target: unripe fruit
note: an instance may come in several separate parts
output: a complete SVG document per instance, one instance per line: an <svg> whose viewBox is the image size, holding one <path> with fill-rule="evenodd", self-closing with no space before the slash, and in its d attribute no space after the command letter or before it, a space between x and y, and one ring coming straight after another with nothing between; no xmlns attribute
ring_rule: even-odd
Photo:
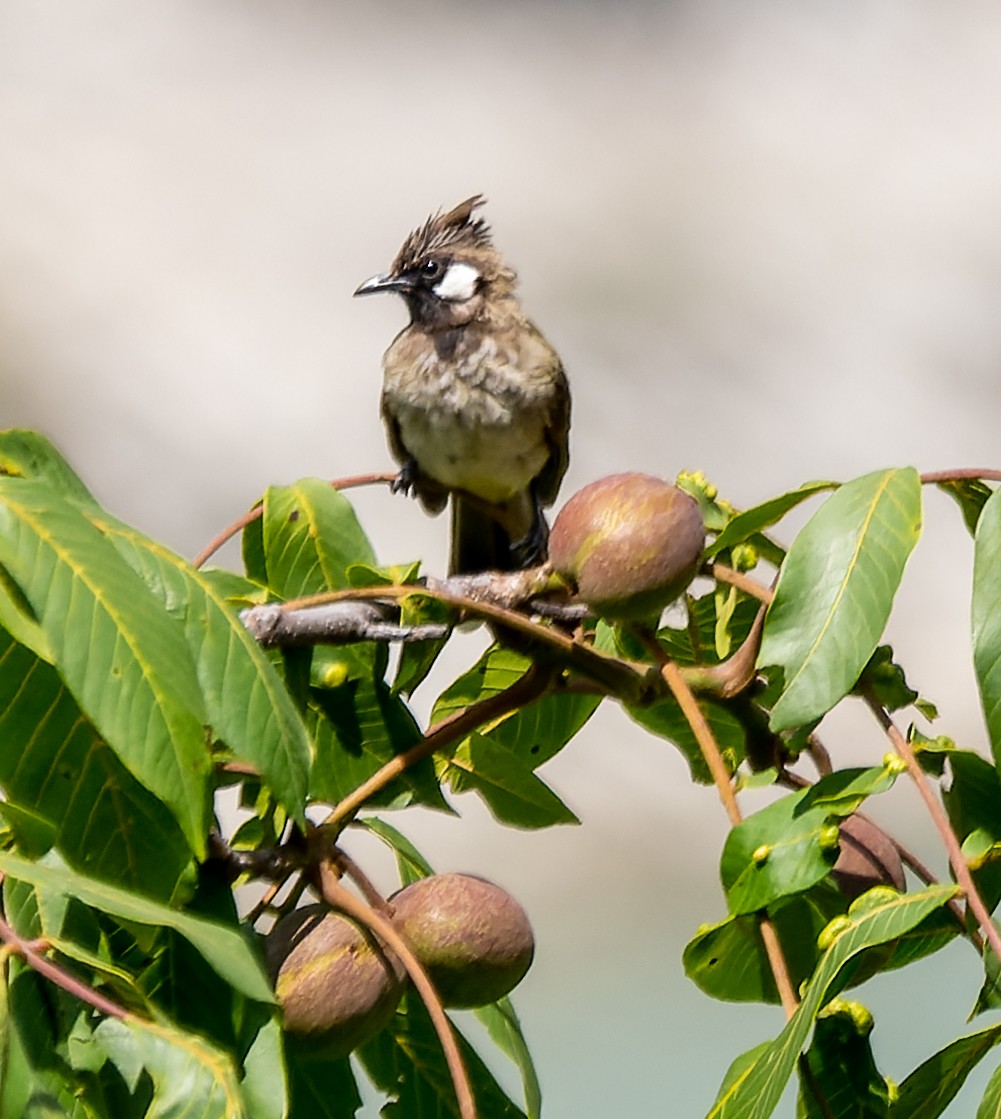
<svg viewBox="0 0 1001 1119"><path fill-rule="evenodd" d="M300 1036L309 1049L325 1057L344 1056L389 1022L403 992L404 972L401 963L368 932L342 914L314 904L294 911L279 921L266 940L265 957L283 1013L285 1031Z"/></svg>
<svg viewBox="0 0 1001 1119"><path fill-rule="evenodd" d="M704 550L705 524L697 503L690 495L661 479L641 473L623 473L604 477L575 493L557 515L549 540L549 558L555 570L575 586L580 596L596 614L610 618L643 619L659 612L683 592L699 570Z"/></svg>
<svg viewBox="0 0 1001 1119"><path fill-rule="evenodd" d="M477 1007L492 1003L509 992L525 975L534 955L534 938L525 912L517 902L501 888L481 878L462 874L441 874L422 879L398 891L389 899L393 909L393 924L409 944L435 986L445 1007Z"/></svg>
<svg viewBox="0 0 1001 1119"><path fill-rule="evenodd" d="M831 872L843 894L853 900L876 885L888 885L903 893L905 887L905 878L900 856L894 844L881 828L853 814L840 823L841 842L840 852Z"/></svg>

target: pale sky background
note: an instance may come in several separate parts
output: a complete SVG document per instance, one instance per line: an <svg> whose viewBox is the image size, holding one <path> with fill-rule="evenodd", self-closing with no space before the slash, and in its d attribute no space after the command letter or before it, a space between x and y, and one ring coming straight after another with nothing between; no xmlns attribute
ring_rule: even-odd
<svg viewBox="0 0 1001 1119"><path fill-rule="evenodd" d="M197 0L5 0L0 7L0 425L44 430L112 510L190 556L270 484L389 468L378 412L379 356L405 318L398 302L350 299L356 284L388 264L406 233L434 210L482 190L498 244L519 270L526 307L563 356L574 389L573 459L564 494L609 471L703 469L735 505L747 506L814 477L848 478L887 465L998 467L1001 405L1001 8L986 2L713 3L450 3ZM779 1011L709 1002L683 977L679 954L696 927L725 913L714 875L726 822L711 790L691 787L679 756L609 708L543 773L585 824L543 834L501 829L467 796L459 821L407 814L397 820L440 869L477 870L509 887L531 913L540 942L537 963L516 999L542 1075L546 1116L703 1116L733 1055L782 1028ZM968 745L985 746L966 639L972 546L950 501L928 494L928 532L909 568L892 634L913 682L941 705L941 730ZM900 1079L937 1045L961 1033L980 978L973 952L955 945L944 969L937 960L867 986L859 996L876 1011L875 1045L884 1073ZM375 491L356 500L381 559L444 565L447 520L428 520L415 504ZM857 710L825 729L838 759L875 761L886 746ZM905 788L875 810L939 865L917 798ZM455 673L477 655L477 637L463 637L449 662ZM978 1096L971 1089L948 1114L970 1116Z"/></svg>

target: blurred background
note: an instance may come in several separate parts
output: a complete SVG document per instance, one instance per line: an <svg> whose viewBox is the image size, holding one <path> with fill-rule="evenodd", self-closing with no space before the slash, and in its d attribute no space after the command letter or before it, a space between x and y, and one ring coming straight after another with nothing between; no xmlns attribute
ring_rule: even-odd
<svg viewBox="0 0 1001 1119"><path fill-rule="evenodd" d="M406 318L399 300L351 301L357 283L388 265L405 234L435 209L482 190L498 244L520 272L525 306L563 356L574 390L572 463L563 494L613 470L704 470L730 501L743 508L813 477L847 478L887 465L1001 467L1001 221L1001 8L986 2L911 0L825 5L782 2L453 3L199 0L5 0L0 18L0 424L45 431L109 508L190 557L271 484L390 468L378 414L380 355ZM710 1003L682 975L680 952L699 924L725 915L715 871L726 822L711 790L691 786L681 757L609 706L542 774L584 821L581 828L522 834L498 827L469 796L459 799L460 820L408 813L397 821L439 869L476 870L509 887L534 917L538 962L516 998L542 1077L546 1117L705 1114L731 1057L782 1028L778 1010ZM940 704L940 732L985 749L966 636L972 545L950 500L932 491L926 499L927 528L899 597L891 633L912 683ZM981 978L975 953L959 944L944 955L861 990L877 1017L873 1043L884 1074L898 1078L963 1028ZM381 490L356 495L361 517L384 563L423 558L432 572L445 566L447 523ZM845 710L823 728L837 761L874 762L886 746L859 711ZM941 867L915 794L901 787L873 811ZM481 642L474 633L455 643L453 673L475 659ZM973 1085L948 1114L973 1114Z"/></svg>

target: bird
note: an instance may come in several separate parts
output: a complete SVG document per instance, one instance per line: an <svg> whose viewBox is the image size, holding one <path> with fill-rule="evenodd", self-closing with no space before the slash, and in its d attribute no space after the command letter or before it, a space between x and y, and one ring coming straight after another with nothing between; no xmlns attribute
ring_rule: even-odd
<svg viewBox="0 0 1001 1119"><path fill-rule="evenodd" d="M380 409L391 453L401 468L392 483L393 491L415 495L430 514L440 513L451 498L450 574L471 574L490 570L513 571L545 561L549 531L544 509L554 503L568 465L571 395L563 365L555 350L526 316L516 293L517 275L496 250L490 227L477 212L487 200L478 193L445 212L439 210L406 237L388 272L371 277L356 288L355 296L392 291L403 297L410 319L384 353Z"/></svg>

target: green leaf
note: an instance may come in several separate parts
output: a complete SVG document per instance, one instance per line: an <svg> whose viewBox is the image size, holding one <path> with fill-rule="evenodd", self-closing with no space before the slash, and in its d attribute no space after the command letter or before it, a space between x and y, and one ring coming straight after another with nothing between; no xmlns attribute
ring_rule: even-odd
<svg viewBox="0 0 1001 1119"><path fill-rule="evenodd" d="M205 712L194 665L181 626L161 609L140 578L79 509L51 492L43 482L0 477L0 559L31 603L62 676L83 711L137 779L172 809L196 855L204 852L211 766L205 740Z"/></svg>
<svg viewBox="0 0 1001 1119"><path fill-rule="evenodd" d="M801 1072L799 1116L803 1119L887 1119L890 1099L889 1086L877 1068L870 1045L872 1018L864 1008L836 998L818 1016L812 1042L805 1056L806 1070Z"/></svg>
<svg viewBox="0 0 1001 1119"><path fill-rule="evenodd" d="M173 552L122 523L97 513L91 515L92 522L113 542L130 566L139 574L166 611L181 623L194 661L209 720L215 734L231 749L236 757L255 765L291 816L304 826L304 807L312 750L306 727L273 665L240 621L214 583Z"/></svg>
<svg viewBox="0 0 1001 1119"><path fill-rule="evenodd" d="M715 1102L717 1102L728 1093L731 1085L742 1079L750 1070L759 1057L769 1046L770 1042L766 1041L756 1045L733 1059L726 1072L720 1086Z"/></svg>
<svg viewBox="0 0 1001 1119"><path fill-rule="evenodd" d="M95 1036L128 1082L138 1066L146 1070L154 1083L154 1099L148 1115L161 1119L246 1119L247 1112L244 1106L235 1069L229 1057L202 1039L164 1025L145 1021L130 1016L124 1019L106 1018L95 1028Z"/></svg>
<svg viewBox="0 0 1001 1119"><path fill-rule="evenodd" d="M242 1095L245 1101L248 1119L285 1119L288 1114L288 1098L282 1041L282 1032L276 1017L272 1016L265 1020L255 1035L243 1061Z"/></svg>
<svg viewBox="0 0 1001 1119"><path fill-rule="evenodd" d="M971 535L975 534L980 516L984 506L995 491L984 482L978 479L957 479L938 483L937 488L946 493L956 501L960 508L965 523Z"/></svg>
<svg viewBox="0 0 1001 1119"><path fill-rule="evenodd" d="M331 1061L318 1061L312 1057L300 1057L297 1051L290 1051L287 1057L289 1075L291 1106L288 1115L294 1119L354 1119L362 1103L350 1062L347 1058Z"/></svg>
<svg viewBox="0 0 1001 1119"><path fill-rule="evenodd" d="M357 824L376 835L393 850L396 856L402 886L408 885L422 878L432 875L434 870L424 857L410 841L394 827L378 817L367 816L358 820Z"/></svg>
<svg viewBox="0 0 1001 1119"><path fill-rule="evenodd" d="M409 696L427 676L441 651L447 643L447 638L402 643L399 660L393 686L393 691ZM427 595L414 593L406 596L400 600L400 625L407 627L413 627L429 625L451 625L454 620L453 610Z"/></svg>
<svg viewBox="0 0 1001 1119"><path fill-rule="evenodd" d="M1001 489L986 502L977 527L975 539L972 608L972 631L974 666L996 768L1001 769L1001 579L997 576L1001 566Z"/></svg>
<svg viewBox="0 0 1001 1119"><path fill-rule="evenodd" d="M818 493L837 488L838 483L827 481L815 481L804 484L797 489L771 499L749 510L736 514L706 550L706 560L711 559L721 551L741 543L777 523L789 512L804 501Z"/></svg>
<svg viewBox="0 0 1001 1119"><path fill-rule="evenodd" d="M505 690L521 678L531 665L530 658L507 648L495 645L486 650L474 666L457 678L438 698L433 707L429 723L433 725L483 699L489 698Z"/></svg>
<svg viewBox="0 0 1001 1119"><path fill-rule="evenodd" d="M524 768L535 769L556 754L577 734L599 705L600 697L557 693L544 696L520 708L480 731L479 736L516 757ZM530 659L501 645L488 648L474 666L455 681L436 701L431 718L431 725L476 703L496 695L513 685L531 665ZM468 746L471 739L465 739L458 747Z"/></svg>
<svg viewBox="0 0 1001 1119"><path fill-rule="evenodd" d="M907 558L919 538L921 523L921 488L918 474L912 467L875 472L845 484L824 502L795 540L780 571L774 599L769 607L758 665L782 669L784 688L772 711L770 726L777 731L801 726L820 718L851 690L875 650L884 629Z"/></svg>
<svg viewBox="0 0 1001 1119"><path fill-rule="evenodd" d="M133 777L80 711L55 669L0 632L0 784L5 798L0 810L9 822L25 853L40 857L53 843L75 869L164 900L173 896L190 862L190 848L171 812Z"/></svg>
<svg viewBox="0 0 1001 1119"><path fill-rule="evenodd" d="M266 1003L274 1003L274 996L258 957L238 929L186 913L51 863L35 863L6 852L0 852L0 869L13 878L53 892L75 898L84 904L121 920L152 926L172 928L185 937L226 981L252 999Z"/></svg>
<svg viewBox="0 0 1001 1119"><path fill-rule="evenodd" d="M412 715L400 697L392 694L382 679L352 678L335 688L311 688L306 718L316 749L310 780L310 798L336 804L394 757L415 745L421 739L420 731ZM448 811L435 775L433 759L428 758L409 768L385 789L366 801L372 807L390 804L420 803Z"/></svg>
<svg viewBox="0 0 1001 1119"><path fill-rule="evenodd" d="M685 948L682 958L686 974L705 994L725 1001L779 1003L779 997L759 931L759 923L755 915L729 916L714 926L703 926ZM829 882L823 882L807 893L785 899L768 911L784 953L794 987L798 987L812 975L819 959L817 938L833 917L843 914L847 906L846 898Z"/></svg>
<svg viewBox="0 0 1001 1119"><path fill-rule="evenodd" d="M625 705L626 712L638 724L673 743L684 755L689 765L693 780L702 784L712 784L712 778L692 729L674 698L667 698L646 706ZM747 737L744 725L728 708L700 697L698 702L730 771L734 772L745 756Z"/></svg>
<svg viewBox="0 0 1001 1119"><path fill-rule="evenodd" d="M53 655L44 632L32 608L20 589L5 569L0 565L0 629L4 629L17 641L30 649L42 660L52 664Z"/></svg>
<svg viewBox="0 0 1001 1119"><path fill-rule="evenodd" d="M883 707L892 712L911 705L919 699L919 694L908 685L902 668L893 661L893 649L888 645L880 645L866 665L854 690L859 694L870 692Z"/></svg>
<svg viewBox="0 0 1001 1119"><path fill-rule="evenodd" d="M847 768L836 771L822 778L803 792L802 808L825 808L831 816L844 818L856 811L866 798L888 791L895 783L898 773L891 767L883 765L869 768Z"/></svg>
<svg viewBox="0 0 1001 1119"><path fill-rule="evenodd" d="M985 1092L977 1111L976 1119L1001 1119L1001 1066L992 1073Z"/></svg>
<svg viewBox="0 0 1001 1119"><path fill-rule="evenodd" d="M267 581L272 590L283 598L290 599L348 587L350 583L346 570L353 564L375 565L376 558L349 501L326 482L312 478L305 478L290 486L268 488L264 498L263 542L266 555Z"/></svg>
<svg viewBox="0 0 1001 1119"><path fill-rule="evenodd" d="M90 492L62 455L49 440L37 432L25 430L10 429L0 432L0 475L41 480L62 497L82 505L97 504Z"/></svg>
<svg viewBox="0 0 1001 1119"><path fill-rule="evenodd" d="M1001 1041L1001 1025L994 1025L984 1030L959 1038L929 1058L907 1077L900 1086L897 1100L890 1112L890 1119L937 1119L960 1090L969 1074L982 1058Z"/></svg>
<svg viewBox="0 0 1001 1119"><path fill-rule="evenodd" d="M514 1063L521 1076L526 1106L527 1119L540 1119L542 1098L538 1077L515 1010L509 998L505 997L495 1003L475 1010L476 1017L484 1024L491 1039Z"/></svg>
<svg viewBox="0 0 1001 1119"><path fill-rule="evenodd" d="M796 1012L779 1035L741 1079L736 1080L709 1113L709 1119L767 1119L777 1105L819 1011L828 1000L843 968L865 950L903 936L957 893L955 887L935 886L912 894L891 896L890 892L872 891L853 904L841 930L829 930L830 942Z"/></svg>
<svg viewBox="0 0 1001 1119"><path fill-rule="evenodd" d="M384 1108L381 1114L389 1119L410 1119L413 1115L425 1119L453 1119L458 1114L453 1084L437 1037L423 1004L417 997L407 995L389 1027L357 1050L356 1054L373 1082L392 1097ZM524 1114L505 1094L476 1052L459 1031L455 1031L475 1099L477 1119L525 1119Z"/></svg>
<svg viewBox="0 0 1001 1119"><path fill-rule="evenodd" d="M487 737L474 732L452 753L443 775L457 794L473 789L480 795L495 818L503 823L522 828L541 828L559 824L579 824L577 817L519 756Z"/></svg>
<svg viewBox="0 0 1001 1119"><path fill-rule="evenodd" d="M804 792L785 796L748 817L732 828L724 845L720 863L720 874L731 914L737 915L756 912L769 906L782 897L803 892L826 877L837 856L837 840L824 846L821 841L828 828L829 809L823 805L814 808L804 807Z"/></svg>
<svg viewBox="0 0 1001 1119"><path fill-rule="evenodd" d="M944 755L947 760L950 779L943 790L942 795L952 826L961 843L979 893L990 912L1001 900L1001 778L993 765L972 750L949 749Z"/></svg>

